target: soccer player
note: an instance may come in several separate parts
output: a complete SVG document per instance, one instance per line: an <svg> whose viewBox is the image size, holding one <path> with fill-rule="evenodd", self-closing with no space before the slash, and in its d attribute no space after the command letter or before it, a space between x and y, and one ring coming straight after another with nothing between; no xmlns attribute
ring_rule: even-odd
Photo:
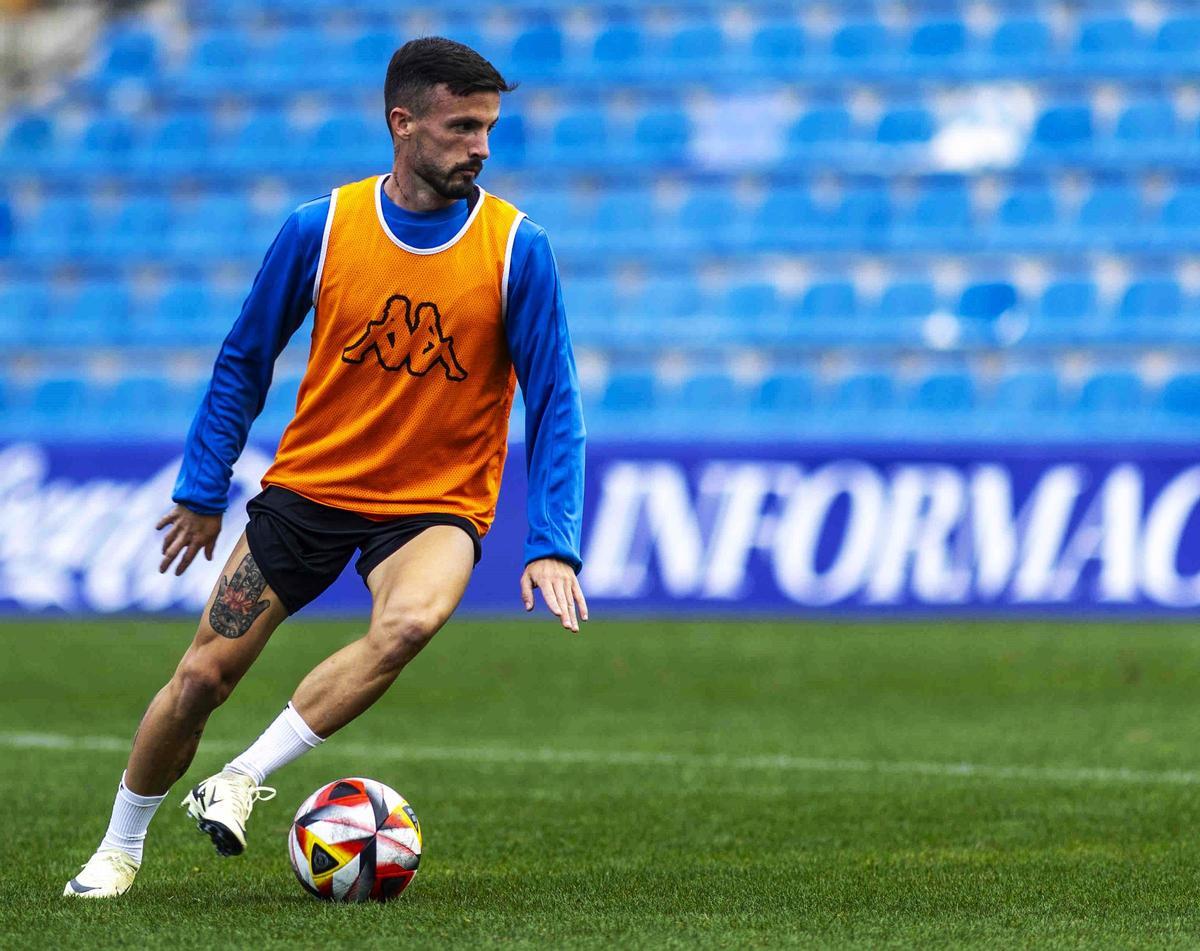
<svg viewBox="0 0 1200 951"><path fill-rule="evenodd" d="M555 263L544 230L476 184L508 83L488 61L466 46L439 37L411 41L394 53L385 78L385 107L394 153L392 172L347 185L294 210L269 250L240 315L217 356L210 385L189 432L171 511L158 524L166 533L160 570L182 574L202 550L210 560L227 501L231 472L271 382L273 363L311 307L316 309L311 349L295 410L259 494L247 504L249 522L209 600L193 642L141 720L104 839L95 854L65 888L66 896L107 897L125 893L140 867L146 830L155 810L191 763L208 717L229 695L280 623L326 590L358 550L356 566L372 596L367 634L329 657L302 680L283 712L246 750L189 792L183 804L222 856L242 853L252 804L275 793L263 785L268 775L319 744L370 707L453 613L464 592L495 511L515 381L525 394L529 527L520 590L525 610L533 610L535 587L565 629L576 632L589 615L578 581L584 433L577 380Z"/></svg>

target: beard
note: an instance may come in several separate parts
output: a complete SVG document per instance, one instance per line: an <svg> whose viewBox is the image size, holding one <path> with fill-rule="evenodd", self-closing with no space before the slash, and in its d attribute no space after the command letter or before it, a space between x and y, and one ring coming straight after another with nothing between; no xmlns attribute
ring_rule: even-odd
<svg viewBox="0 0 1200 951"><path fill-rule="evenodd" d="M414 168L414 173L441 197L447 200L467 199L474 190L477 176L482 169L482 163L464 163L445 169L439 167L430 162L421 161ZM462 174L469 171L475 174Z"/></svg>

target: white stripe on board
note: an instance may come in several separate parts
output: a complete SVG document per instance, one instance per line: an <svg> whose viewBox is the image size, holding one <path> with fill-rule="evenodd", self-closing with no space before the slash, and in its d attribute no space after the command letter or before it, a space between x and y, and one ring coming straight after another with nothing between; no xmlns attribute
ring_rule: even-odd
<svg viewBox="0 0 1200 951"><path fill-rule="evenodd" d="M441 747L346 743L335 746L344 755L394 760L436 760L498 763L574 764L712 769L913 775L1078 783L1110 783L1200 785L1200 772L1187 770L1153 771L1106 767L1058 767L989 765L985 764L888 761L803 757L788 755L731 756L662 752L541 749L493 747ZM0 732L0 747L12 749L39 749L84 752L127 752L132 738L108 736L72 736L54 733ZM238 752L242 745L226 741L204 741L205 750Z"/></svg>

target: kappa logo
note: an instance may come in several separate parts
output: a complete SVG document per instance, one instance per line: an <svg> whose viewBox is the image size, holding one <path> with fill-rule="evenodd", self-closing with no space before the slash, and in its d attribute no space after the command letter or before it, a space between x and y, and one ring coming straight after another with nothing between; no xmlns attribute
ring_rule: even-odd
<svg viewBox="0 0 1200 951"><path fill-rule="evenodd" d="M393 295L387 301L381 316L368 322L365 331L355 342L344 348L342 358L346 363L361 364L373 351L380 366L389 371L407 370L412 376L424 376L436 365L442 365L447 380L458 381L466 379L467 372L458 361L454 351L453 338L444 334L437 305L431 302L423 302L414 307L406 295Z"/></svg>

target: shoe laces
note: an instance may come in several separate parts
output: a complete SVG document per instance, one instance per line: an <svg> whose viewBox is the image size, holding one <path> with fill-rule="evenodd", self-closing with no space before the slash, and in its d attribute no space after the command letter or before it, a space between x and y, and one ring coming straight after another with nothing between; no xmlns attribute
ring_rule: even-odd
<svg viewBox="0 0 1200 951"><path fill-rule="evenodd" d="M240 781L240 776L238 781L229 782L230 790L239 811L248 817L255 802L272 800L276 795L276 789L268 786L256 785L249 779L245 782Z"/></svg>
<svg viewBox="0 0 1200 951"><path fill-rule="evenodd" d="M98 872L107 867L116 872L136 873L140 865L133 858L125 852L114 848L108 848L97 851L81 869L81 874L91 869Z"/></svg>

